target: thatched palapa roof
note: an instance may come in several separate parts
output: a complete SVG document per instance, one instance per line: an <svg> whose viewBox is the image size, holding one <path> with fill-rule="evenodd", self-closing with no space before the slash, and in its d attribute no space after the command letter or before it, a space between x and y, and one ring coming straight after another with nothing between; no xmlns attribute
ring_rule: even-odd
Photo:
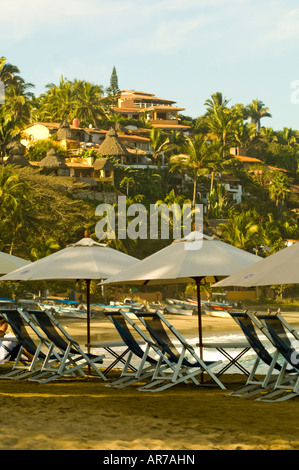
<svg viewBox="0 0 299 470"><path fill-rule="evenodd" d="M54 149L50 149L47 154L37 165L40 167L52 169L67 169L68 167L67 165L59 155L57 155Z"/></svg>
<svg viewBox="0 0 299 470"><path fill-rule="evenodd" d="M98 158L94 161L93 166L94 170L105 170L110 171L114 169L114 167L112 163L109 159L103 158Z"/></svg>
<svg viewBox="0 0 299 470"><path fill-rule="evenodd" d="M105 156L127 156L128 152L125 147L121 142L116 131L112 128L107 133L105 138L103 142L100 146L98 150L98 154Z"/></svg>
<svg viewBox="0 0 299 470"><path fill-rule="evenodd" d="M57 139L60 140L71 140L73 136L72 133L70 126L66 120L63 120L60 124L57 133Z"/></svg>
<svg viewBox="0 0 299 470"><path fill-rule="evenodd" d="M26 158L21 151L14 150L10 152L10 154L5 163L6 164L14 165L22 167L31 166L29 162Z"/></svg>
<svg viewBox="0 0 299 470"><path fill-rule="evenodd" d="M17 152L18 154L22 154L24 155L26 151L26 147L18 141L16 141L9 143L6 147L6 151L10 156L12 153L13 152Z"/></svg>

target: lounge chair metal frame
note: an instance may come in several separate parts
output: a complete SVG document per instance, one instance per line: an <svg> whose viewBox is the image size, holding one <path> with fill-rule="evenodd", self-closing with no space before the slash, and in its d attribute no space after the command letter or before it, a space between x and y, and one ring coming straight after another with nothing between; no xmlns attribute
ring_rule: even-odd
<svg viewBox="0 0 299 470"><path fill-rule="evenodd" d="M7 373L0 376L3 379L26 379L40 372L43 364L46 358L46 356L42 350L42 345L50 346L50 343L43 337L37 337L38 341L37 345L27 332L26 327L28 324L27 320L21 310L17 309L7 309L1 313L6 319L10 325L20 345L20 349L10 372ZM22 360L22 355L24 350L28 351L33 357L31 362ZM55 362L59 359L55 355L50 358Z"/></svg>
<svg viewBox="0 0 299 470"><path fill-rule="evenodd" d="M145 345L144 351L131 332L128 325L134 326L133 325L128 313L126 316L121 309L114 312L104 312L107 317L114 325L128 349L128 355L121 373L120 377L105 386L112 386L116 388L121 388L149 379L154 379L158 364L162 370L162 365L160 366L156 358L152 357L152 352L156 355L157 349L156 345L148 336L146 342L143 337ZM132 358L137 358L139 362L137 369L132 366ZM170 367L170 363L163 364L163 369L166 369Z"/></svg>
<svg viewBox="0 0 299 470"><path fill-rule="evenodd" d="M145 333L126 313L122 313L127 320L135 329L147 343L150 343L157 353L159 358L154 377L150 383L138 389L141 390L154 392L164 390L177 384L183 382L187 383L190 379L197 385L204 385L198 381L195 376L202 375L205 371L221 389L226 388L216 376L211 369L223 361L211 362L206 362L199 358L194 349L170 323L166 319L160 311L157 311L152 313L138 312L133 313L139 319L150 335L150 339ZM165 327L170 330L180 345L181 351L176 348L166 332ZM159 373L159 369L162 363L169 363L170 365L167 375ZM195 361L191 363L190 358Z"/></svg>
<svg viewBox="0 0 299 470"><path fill-rule="evenodd" d="M46 383L69 374L73 375L78 374L84 378L87 374L83 371L83 367L92 368L99 377L106 381L107 380L103 373L98 368L95 364L102 364L104 355L95 355L84 352L78 343L63 327L57 319L53 316L51 312L39 310L37 311L27 310L28 315L27 320L29 325L34 329L34 324L40 328L50 343L47 354L39 375L34 376L29 380ZM51 357L56 349L59 353L60 361L55 368L51 363ZM47 372L49 377L44 377Z"/></svg>
<svg viewBox="0 0 299 470"><path fill-rule="evenodd" d="M279 352L276 349L273 355L270 354L258 336L255 325L260 329L262 325L258 324L256 319L249 311L244 311L240 312L231 312L230 314L232 317L240 327L251 346L257 355L256 359L245 385L230 393L229 395L240 397L245 397L245 398L256 395L270 388L275 384L277 377L273 379L273 374L274 370L280 372L282 367L277 361L279 356ZM262 378L257 378L257 369L261 362L261 361L268 366L267 374ZM267 331L263 331L265 338L269 340L271 345L272 343L270 335Z"/></svg>
<svg viewBox="0 0 299 470"><path fill-rule="evenodd" d="M296 350L289 337L288 332L292 335L295 341L298 342L299 336L295 329L288 324L281 314L278 313L273 315L255 314L255 322L259 321L261 324L261 331L265 333L267 331L270 336L273 345L279 354L285 359L275 384L273 390L259 398L260 401L284 401L299 395L299 352ZM286 369L289 365L292 369Z"/></svg>

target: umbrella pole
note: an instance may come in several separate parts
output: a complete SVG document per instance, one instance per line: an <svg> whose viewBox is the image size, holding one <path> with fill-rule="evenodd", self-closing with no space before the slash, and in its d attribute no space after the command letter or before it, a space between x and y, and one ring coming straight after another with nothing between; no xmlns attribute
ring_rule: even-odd
<svg viewBox="0 0 299 470"><path fill-rule="evenodd" d="M203 359L203 349L202 332L202 328L201 309L201 305L200 290L200 286L202 278L203 277L195 277L194 279L196 283L197 289L197 293L198 313L198 322L199 340L199 344L200 358Z"/></svg>
<svg viewBox="0 0 299 470"><path fill-rule="evenodd" d="M198 314L198 322L199 342L199 351L200 359L204 360L203 359L203 350L202 331L202 327L201 308L200 287L202 277L195 277L194 279L196 283L197 291ZM201 375L201 383L205 382L204 381L203 372Z"/></svg>
<svg viewBox="0 0 299 470"><path fill-rule="evenodd" d="M89 355L90 353L90 280L86 280L87 298L87 351ZM91 372L90 365L88 363L88 373L90 376Z"/></svg>

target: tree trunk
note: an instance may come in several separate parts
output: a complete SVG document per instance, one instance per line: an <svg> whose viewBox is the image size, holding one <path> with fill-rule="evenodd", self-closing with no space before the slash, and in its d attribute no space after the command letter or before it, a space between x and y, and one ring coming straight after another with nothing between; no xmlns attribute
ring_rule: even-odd
<svg viewBox="0 0 299 470"><path fill-rule="evenodd" d="M193 199L192 203L194 209L195 208L196 192L196 177L194 180L193 195Z"/></svg>

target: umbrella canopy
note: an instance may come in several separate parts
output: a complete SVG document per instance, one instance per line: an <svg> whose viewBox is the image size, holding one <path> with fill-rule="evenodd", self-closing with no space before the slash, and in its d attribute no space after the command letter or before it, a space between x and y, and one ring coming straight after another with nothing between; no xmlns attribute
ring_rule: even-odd
<svg viewBox="0 0 299 470"><path fill-rule="evenodd" d="M200 295L200 285L203 279L209 282L214 282L219 277L228 276L244 267L255 263L262 258L232 246L212 237L207 236L196 231L191 233L183 239L177 240L167 247L137 263L124 271L119 273L103 282L103 284L115 284L120 283L140 285L158 285L162 283L168 284L196 282L197 286L198 311L199 327L199 339L200 349L202 349L202 335L201 318Z"/></svg>
<svg viewBox="0 0 299 470"><path fill-rule="evenodd" d="M26 260L16 256L8 254L4 252L0 252L0 274L3 275L15 270L23 267L26 265L30 264L30 262Z"/></svg>
<svg viewBox="0 0 299 470"><path fill-rule="evenodd" d="M18 269L0 278L0 281L19 280L17 281L42 280L75 280L82 279L86 280L87 290L87 342L90 343L90 303L89 299L90 289L90 280L99 279L105 279L130 266L139 261L135 258L113 249L104 244L97 243L86 234L86 237L75 243L63 249L36 261L23 268Z"/></svg>
<svg viewBox="0 0 299 470"><path fill-rule="evenodd" d="M299 282L299 244L298 242L273 254L261 260L257 263L251 266L238 271L225 279L220 281L215 284L216 287L233 286L238 286L247 287L284 284L294 284Z"/></svg>

